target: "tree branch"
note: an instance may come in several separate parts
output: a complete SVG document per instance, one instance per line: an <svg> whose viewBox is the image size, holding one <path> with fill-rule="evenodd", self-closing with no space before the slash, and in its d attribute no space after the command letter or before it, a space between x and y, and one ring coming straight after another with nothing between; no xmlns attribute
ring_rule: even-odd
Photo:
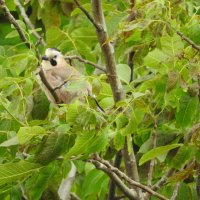
<svg viewBox="0 0 200 200"><path fill-rule="evenodd" d="M147 182L147 184L150 188L152 185L153 172L155 161L155 159L152 159L149 164L149 168ZM157 139L157 135L156 133L155 126L152 133L153 142L152 140L152 149L156 148Z"/></svg>
<svg viewBox="0 0 200 200"><path fill-rule="evenodd" d="M169 177L174 173L175 169L170 169L167 173L162 176L160 180L151 187L154 191L156 191L163 186L166 182L168 177Z"/></svg>
<svg viewBox="0 0 200 200"><path fill-rule="evenodd" d="M157 197L162 200L167 200L169 199L160 194L154 191L149 187L141 184L141 183L138 182L133 180L130 178L124 173L117 168L113 167L108 161L104 160L98 156L96 155L94 155L92 159L89 160L94 164L96 164L95 160L96 161L97 161L102 165L98 166L99 168L99 169L103 170L101 166L102 166L106 167L109 172L109 173L113 173L117 175L120 178L124 180L131 185L142 189L147 192Z"/></svg>
<svg viewBox="0 0 200 200"><path fill-rule="evenodd" d="M110 179L109 189L108 198L106 199L111 200L115 199L115 192L116 188L115 183L111 180ZM114 167L119 168L121 163L122 158L121 151L118 151L116 156L115 159L114 163Z"/></svg>
<svg viewBox="0 0 200 200"><path fill-rule="evenodd" d="M187 134L187 140L190 141L195 133L200 129L200 123L198 123L194 125L193 126Z"/></svg>
<svg viewBox="0 0 200 200"><path fill-rule="evenodd" d="M134 66L133 61L135 53L133 50L129 53L128 58L128 64L131 70L130 79L129 83L130 82L134 81L133 80L133 76Z"/></svg>
<svg viewBox="0 0 200 200"><path fill-rule="evenodd" d="M97 24L102 27L100 30L96 28L96 31L99 41L105 60L107 73L110 85L111 85L112 90L115 102L117 102L123 99L124 99L125 96L123 91L121 83L117 75L116 68L116 66L114 54L114 50L110 42L109 43L109 38L107 33L106 28L104 16L102 8L102 4L101 0L92 0L92 7L94 19L96 23Z"/></svg>
<svg viewBox="0 0 200 200"><path fill-rule="evenodd" d="M41 36L35 31L35 27L34 26L27 15L24 8L21 3L20 0L14 0L15 4L18 8L22 17L23 17L24 21L28 27L32 30L33 35L39 40L40 40L42 45L45 46L46 44Z"/></svg>
<svg viewBox="0 0 200 200"><path fill-rule="evenodd" d="M89 161L94 164L96 168L101 170L105 172L116 184L124 194L125 195L131 199L136 200L137 198L137 194L132 190L127 187L118 176L109 169L102 163L97 160L93 159L90 159Z"/></svg>
<svg viewBox="0 0 200 200"><path fill-rule="evenodd" d="M82 200L74 193L70 193L70 200Z"/></svg>
<svg viewBox="0 0 200 200"><path fill-rule="evenodd" d="M182 33L180 31L176 31L176 32L182 39L183 40L185 41L195 49L200 52L200 46L199 46L196 44Z"/></svg>
<svg viewBox="0 0 200 200"><path fill-rule="evenodd" d="M70 60L76 59L80 61L81 62L86 63L84 64L89 64L102 71L105 73L106 73L106 70L102 68L102 67L95 63L88 60L86 60L76 55L72 55L74 56L65 56L65 59Z"/></svg>
<svg viewBox="0 0 200 200"><path fill-rule="evenodd" d="M89 20L94 26L96 29L96 30L101 31L102 29L102 27L97 23L96 22L93 18L88 12L89 11L85 10L86 9L82 6L81 5L78 0L74 0L75 3L80 10L86 15Z"/></svg>
<svg viewBox="0 0 200 200"><path fill-rule="evenodd" d="M16 20L10 12L7 6L6 5L4 0L0 0L0 6L2 9L5 15L11 24L13 24L13 25L17 31L22 41L26 43L25 44L29 49L30 47L30 45L25 36L25 34L24 34L22 29Z"/></svg>
<svg viewBox="0 0 200 200"><path fill-rule="evenodd" d="M114 53L114 49L111 43L110 43L105 22L105 20L102 8L102 1L100 0L92 0L92 6L93 14L95 22L101 26L103 28L100 30L96 30L96 31L101 49L103 53L105 59L106 67L108 78L112 91L115 102L117 102L124 99L125 95L123 90L122 85L117 74L115 58ZM136 162L131 161L135 161L135 157L132 146L132 141L130 135L126 137L126 143L123 150L124 161L125 163L126 169L128 176L135 180L138 180L138 176L139 178ZM131 152L129 152L128 147L130 145ZM140 194L140 192L137 193Z"/></svg>
<svg viewBox="0 0 200 200"><path fill-rule="evenodd" d="M172 196L170 200L176 200L176 198L178 194L178 190L180 186L180 185L179 181L178 183L176 183Z"/></svg>
<svg viewBox="0 0 200 200"><path fill-rule="evenodd" d="M81 6L77 0L74 0L77 5L84 12L88 18L93 24L96 29L96 31L101 49L105 58L106 68L108 79L111 86L112 91L115 102L117 102L124 99L125 95L123 90L122 85L117 75L115 59L113 46L111 44L107 33L105 21L103 12L102 8L102 4L101 0L92 0L92 9L94 18L91 17L85 9ZM127 154L125 159L125 157L124 156L124 161L128 167L126 168L127 172L131 170L133 173L127 175L131 175L129 176L134 179L136 177L131 177L132 174L138 174L137 168L136 167L131 165L131 162L128 161L132 160L131 156L135 153L132 151L130 155L126 144L126 146L123 148L127 150L123 151ZM128 141L131 146L132 146L131 139L129 142L126 136L127 143ZM129 168L130 170L127 169Z"/></svg>

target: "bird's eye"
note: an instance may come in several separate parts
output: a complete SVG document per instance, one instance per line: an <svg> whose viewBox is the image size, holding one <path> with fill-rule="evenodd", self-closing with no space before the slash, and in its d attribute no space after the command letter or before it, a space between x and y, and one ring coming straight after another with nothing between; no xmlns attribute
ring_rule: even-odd
<svg viewBox="0 0 200 200"><path fill-rule="evenodd" d="M57 55L55 55L54 58L57 58Z"/></svg>

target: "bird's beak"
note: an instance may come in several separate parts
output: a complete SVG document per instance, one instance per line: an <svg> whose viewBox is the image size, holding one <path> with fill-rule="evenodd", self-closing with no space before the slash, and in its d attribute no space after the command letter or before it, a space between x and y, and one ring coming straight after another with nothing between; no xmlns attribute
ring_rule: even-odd
<svg viewBox="0 0 200 200"><path fill-rule="evenodd" d="M48 61L49 59L45 54L43 57L42 55L42 60L44 60Z"/></svg>

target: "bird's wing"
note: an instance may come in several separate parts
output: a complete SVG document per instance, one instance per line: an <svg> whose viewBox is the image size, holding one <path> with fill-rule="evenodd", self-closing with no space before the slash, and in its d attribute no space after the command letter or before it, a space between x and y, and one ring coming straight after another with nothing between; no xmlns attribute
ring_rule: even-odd
<svg viewBox="0 0 200 200"><path fill-rule="evenodd" d="M44 73L41 67L39 67L36 71L35 73L36 77L36 79L41 88L47 97L49 101L53 103L57 103L58 100L55 91L53 94L53 89L49 87L52 87L49 85L47 80L43 80L45 79L45 77Z"/></svg>

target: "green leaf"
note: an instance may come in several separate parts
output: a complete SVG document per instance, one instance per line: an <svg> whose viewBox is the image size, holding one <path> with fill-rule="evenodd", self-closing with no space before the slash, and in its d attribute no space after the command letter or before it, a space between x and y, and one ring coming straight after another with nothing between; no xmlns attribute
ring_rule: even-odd
<svg viewBox="0 0 200 200"><path fill-rule="evenodd" d="M42 28L38 28L34 29L28 30L29 34L33 34L31 33L42 31Z"/></svg>
<svg viewBox="0 0 200 200"><path fill-rule="evenodd" d="M185 166L186 163L194 156L195 150L194 146L187 146L183 145L185 146L181 146L178 151L174 158L172 159L172 163L171 161L173 167L177 169L181 170L183 166Z"/></svg>
<svg viewBox="0 0 200 200"><path fill-rule="evenodd" d="M79 8L75 8L71 14L71 16L77 15L78 14L82 14L82 12ZM85 10L90 11L91 11L91 4L89 3L85 4L87 3L83 4L82 5L82 6Z"/></svg>
<svg viewBox="0 0 200 200"><path fill-rule="evenodd" d="M15 30L13 31L12 31L5 36L5 38L12 38L20 36L19 35L17 31Z"/></svg>
<svg viewBox="0 0 200 200"><path fill-rule="evenodd" d="M80 156L86 152L90 153L90 149L88 152L88 148L92 148L90 147L93 142L94 142L96 138L95 133L96 135L96 131L95 130L93 131L83 131L82 134L77 137L74 145L65 156L65 159L70 159L71 156Z"/></svg>
<svg viewBox="0 0 200 200"><path fill-rule="evenodd" d="M163 155L163 154L167 154L169 151L178 147L182 146L182 144L173 144L169 145L158 147L149 151L142 156L139 162L139 165L141 165L150 160Z"/></svg>
<svg viewBox="0 0 200 200"><path fill-rule="evenodd" d="M164 53L160 50L158 49L154 49L153 51L149 52L147 56L144 59L144 65L148 66L148 67L157 69L162 72L166 72L167 68L167 66L165 66L165 62L169 57ZM164 66L162 66L163 64Z"/></svg>
<svg viewBox="0 0 200 200"><path fill-rule="evenodd" d="M106 128L105 130L103 130L99 131L96 137L93 142L89 145L86 151L86 154L96 153L101 151L104 150L104 149L108 143L108 133Z"/></svg>
<svg viewBox="0 0 200 200"><path fill-rule="evenodd" d="M135 123L133 118L132 116L129 120L128 124L122 129L122 135L124 136L128 136L126 135L132 134L135 129L135 124L133 123Z"/></svg>
<svg viewBox="0 0 200 200"><path fill-rule="evenodd" d="M116 121L116 125L118 130L119 130L124 127L124 126L128 124L128 119L126 115L122 113L121 113L117 116Z"/></svg>
<svg viewBox="0 0 200 200"><path fill-rule="evenodd" d="M29 198L32 199L36 200L40 200L42 195L44 191L48 186L49 183L53 176L59 168L54 165L56 164L53 163L49 165L44 167L44 168L40 170L40 173L36 173L27 181L25 186L26 188L26 192Z"/></svg>
<svg viewBox="0 0 200 200"><path fill-rule="evenodd" d="M38 0L40 7L43 8L46 1L47 0Z"/></svg>
<svg viewBox="0 0 200 200"><path fill-rule="evenodd" d="M99 102L100 106L104 109L108 109L113 107L114 105L114 101L113 97L108 97L104 98Z"/></svg>
<svg viewBox="0 0 200 200"><path fill-rule="evenodd" d="M93 194L100 193L102 189L102 185L103 186L105 185L103 184L106 179L107 184L109 180L107 176L102 172L96 169L94 169L90 171L84 179L84 180L81 191L81 196L85 198L87 198L88 195ZM93 184L90 184L91 183Z"/></svg>
<svg viewBox="0 0 200 200"><path fill-rule="evenodd" d="M18 137L16 136L13 137L7 140L0 144L0 147L7 147L14 146L18 144Z"/></svg>
<svg viewBox="0 0 200 200"><path fill-rule="evenodd" d="M130 67L126 64L119 64L116 66L118 75L121 81L123 81L128 84L130 80L131 71Z"/></svg>
<svg viewBox="0 0 200 200"><path fill-rule="evenodd" d="M179 108L176 113L176 122L180 127L184 128L188 127L192 125L196 114L198 109L199 102L198 101L198 96L192 97L187 94L186 94L182 96L180 100L180 104Z"/></svg>
<svg viewBox="0 0 200 200"><path fill-rule="evenodd" d="M45 129L39 126L35 126L31 127L21 127L19 130L17 136L18 134L18 138L19 144L24 145L22 144L26 144L26 143L31 141L31 139L37 136L43 136L45 133Z"/></svg>
<svg viewBox="0 0 200 200"><path fill-rule="evenodd" d="M114 139L114 146L117 150L121 150L124 146L125 142L125 137L120 133L122 132L118 131L115 136Z"/></svg>
<svg viewBox="0 0 200 200"><path fill-rule="evenodd" d="M45 94L41 92L39 92L34 95L34 103L32 111L32 114L31 112L33 119L35 119L42 120L46 118L48 114L49 110L49 102Z"/></svg>
<svg viewBox="0 0 200 200"><path fill-rule="evenodd" d="M70 123L74 123L79 113L79 110L80 102L77 101L75 102L74 103L69 105L68 110L66 114L66 122Z"/></svg>
<svg viewBox="0 0 200 200"><path fill-rule="evenodd" d="M16 181L18 181L21 179L25 180L24 179L29 177L31 173L37 171L42 168L41 165L33 163L31 163L24 161L19 161L21 162L13 163L0 164L0 186L2 186L5 184L10 184Z"/></svg>
<svg viewBox="0 0 200 200"><path fill-rule="evenodd" d="M55 132L49 135L44 143L41 143L41 145L35 157L35 162L45 165L57 158L63 151L65 143L65 135L62 133L57 133Z"/></svg>
<svg viewBox="0 0 200 200"><path fill-rule="evenodd" d="M25 81L25 83L23 89L24 94L28 96L29 95L32 93L33 87L33 81L32 80L27 78Z"/></svg>

